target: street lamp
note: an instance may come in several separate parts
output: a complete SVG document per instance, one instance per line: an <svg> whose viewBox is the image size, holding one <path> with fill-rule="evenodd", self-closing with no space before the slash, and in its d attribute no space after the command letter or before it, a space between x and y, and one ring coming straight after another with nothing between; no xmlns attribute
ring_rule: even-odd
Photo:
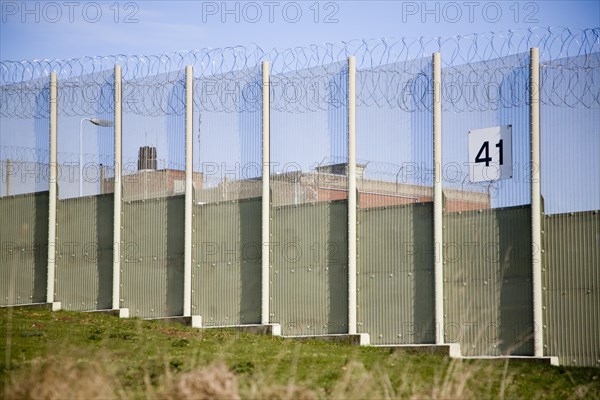
<svg viewBox="0 0 600 400"><path fill-rule="evenodd" d="M102 127L112 127L114 122L107 120L92 118L82 118L80 122L79 148L79 197L83 196L82 195L83 183L82 173L83 175L83 155L82 157L83 151L83 147L82 143L83 135L83 122L88 121L94 125Z"/></svg>

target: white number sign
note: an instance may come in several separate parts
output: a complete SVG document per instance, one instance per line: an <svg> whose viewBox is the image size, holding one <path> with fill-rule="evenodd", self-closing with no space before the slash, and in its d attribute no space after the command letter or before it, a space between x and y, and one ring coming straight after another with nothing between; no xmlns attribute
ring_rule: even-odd
<svg viewBox="0 0 600 400"><path fill-rule="evenodd" d="M508 179L512 177L512 125L507 125L474 130L469 131L469 158L470 182L490 181L502 179Z"/></svg>

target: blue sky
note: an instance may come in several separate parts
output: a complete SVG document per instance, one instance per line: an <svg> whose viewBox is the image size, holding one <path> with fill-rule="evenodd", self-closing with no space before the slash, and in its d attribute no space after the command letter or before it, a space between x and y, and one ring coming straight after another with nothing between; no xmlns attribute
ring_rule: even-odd
<svg viewBox="0 0 600 400"><path fill-rule="evenodd" d="M337 42L354 39L449 36L543 26L563 26L577 28L600 27L600 2L596 0L578 1L419 1L246 1L24 1L0 0L0 60L60 59L113 54L157 54L174 51L233 46L254 43L265 49L280 48Z"/></svg>

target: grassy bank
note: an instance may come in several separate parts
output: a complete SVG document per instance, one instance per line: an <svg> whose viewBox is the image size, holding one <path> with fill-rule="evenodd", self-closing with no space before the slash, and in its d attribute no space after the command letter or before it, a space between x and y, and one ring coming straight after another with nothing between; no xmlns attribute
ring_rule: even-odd
<svg viewBox="0 0 600 400"><path fill-rule="evenodd" d="M351 399L435 398L537 398L541 399L600 398L600 369L546 366L521 361L485 360L452 360L441 356L416 354L408 351L313 342L296 342L284 339L242 334L225 330L198 330L186 327L136 319L123 319L96 313L51 312L39 309L0 309L0 391L5 399L40 398L157 398L168 399L191 398L306 399L336 398Z"/></svg>

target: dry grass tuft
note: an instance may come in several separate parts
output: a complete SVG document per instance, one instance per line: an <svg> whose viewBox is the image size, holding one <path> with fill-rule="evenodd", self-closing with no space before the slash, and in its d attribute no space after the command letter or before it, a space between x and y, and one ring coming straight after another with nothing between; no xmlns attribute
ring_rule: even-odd
<svg viewBox="0 0 600 400"><path fill-rule="evenodd" d="M186 399L202 400L217 399L239 400L240 398L236 376L223 364L215 364L204 368L195 370L177 375L168 383L166 388L162 397L167 400Z"/></svg>
<svg viewBox="0 0 600 400"><path fill-rule="evenodd" d="M100 363L61 357L52 357L46 360L38 358L32 361L29 367L23 369L11 377L10 383L3 389L3 397L8 400L43 399L51 400L66 399L113 399L119 397L115 387L116 379L109 373L101 368Z"/></svg>
<svg viewBox="0 0 600 400"><path fill-rule="evenodd" d="M258 391L253 397L254 399L259 400L317 400L318 398L317 394L309 389L291 384L286 385L274 385Z"/></svg>

